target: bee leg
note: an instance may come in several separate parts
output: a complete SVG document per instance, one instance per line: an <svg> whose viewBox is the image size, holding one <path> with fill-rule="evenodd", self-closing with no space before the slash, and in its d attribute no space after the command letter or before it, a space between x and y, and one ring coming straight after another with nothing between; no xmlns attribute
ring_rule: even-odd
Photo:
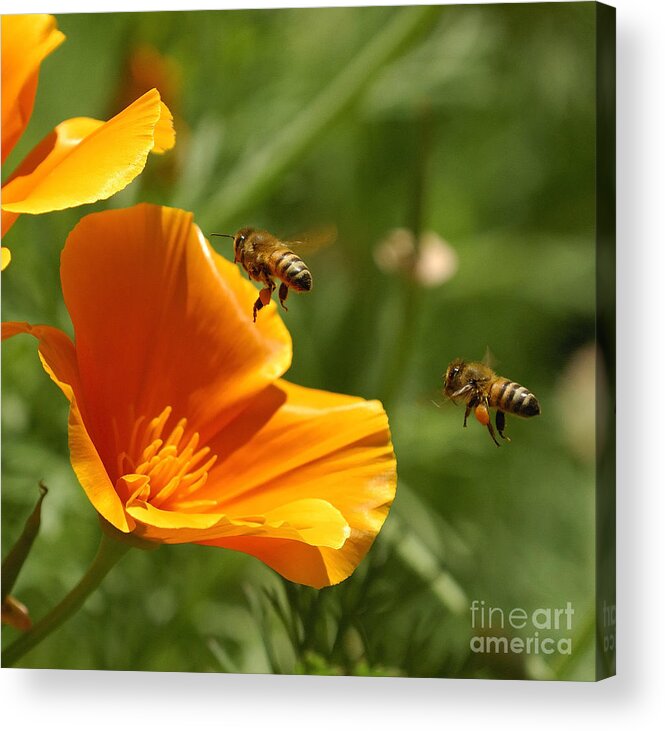
<svg viewBox="0 0 665 731"><path fill-rule="evenodd" d="M464 417L463 427L466 428L467 426L467 420L470 413L475 404L473 400L469 402L468 402L466 406Z"/></svg>
<svg viewBox="0 0 665 731"><path fill-rule="evenodd" d="M496 438L496 436L491 421L488 421L487 426L490 435L497 447L501 446L500 445Z"/></svg>
<svg viewBox="0 0 665 731"><path fill-rule="evenodd" d="M253 306L253 321L256 322L257 312L270 302L272 293L272 289L267 287L260 290L259 295Z"/></svg>
<svg viewBox="0 0 665 731"><path fill-rule="evenodd" d="M258 269L250 273L254 276L249 277L254 279L259 282L261 282L266 286L259 291L259 296L254 304L253 312L254 322L256 322L257 311L270 303L275 286L267 271Z"/></svg>
<svg viewBox="0 0 665 731"><path fill-rule="evenodd" d="M289 291L288 287L285 283L281 283L279 290L279 296L280 304L286 312L288 309L284 303L288 295L288 291Z"/></svg>
<svg viewBox="0 0 665 731"><path fill-rule="evenodd" d="M253 322L256 322L257 316L257 312L264 306L260 296L259 296L255 302L253 306Z"/></svg>
<svg viewBox="0 0 665 731"><path fill-rule="evenodd" d="M505 440L509 442L512 440L508 437L503 433L505 428L505 412L498 410L496 413L496 426L500 437Z"/></svg>

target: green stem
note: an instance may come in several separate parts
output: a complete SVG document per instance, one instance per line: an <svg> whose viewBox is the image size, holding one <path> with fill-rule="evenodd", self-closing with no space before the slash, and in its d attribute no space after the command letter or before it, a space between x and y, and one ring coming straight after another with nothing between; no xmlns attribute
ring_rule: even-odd
<svg viewBox="0 0 665 731"><path fill-rule="evenodd" d="M395 334L393 356L389 360L380 391L381 399L385 408L390 410L396 397L400 390L413 350L413 343L416 336L417 322L422 296L422 287L415 279L415 269L420 253L420 241L424 227L427 175L431 155L432 123L431 113L428 106L421 106L415 126L417 151L414 160L414 169L412 193L408 218L408 225L414 237L414 250L410 268L403 284L403 301L400 314L401 318Z"/></svg>
<svg viewBox="0 0 665 731"><path fill-rule="evenodd" d="M222 226L246 210L258 197L266 192L307 150L318 136L348 110L384 65L398 55L404 48L431 26L441 9L436 6L420 6L403 9L360 51L334 80L288 125L274 135L269 143L235 167L217 193L198 216L200 220L214 222L218 226Z"/></svg>
<svg viewBox="0 0 665 731"><path fill-rule="evenodd" d="M80 609L88 597L100 584L109 571L130 548L130 544L120 542L103 532L96 557L86 573L80 581L64 599L48 614L28 631L7 647L2 654L2 667L11 667L27 652L40 642Z"/></svg>

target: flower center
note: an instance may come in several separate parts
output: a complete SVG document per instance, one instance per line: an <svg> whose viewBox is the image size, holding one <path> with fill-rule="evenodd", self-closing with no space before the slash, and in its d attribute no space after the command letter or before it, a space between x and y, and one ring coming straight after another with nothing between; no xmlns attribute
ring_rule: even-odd
<svg viewBox="0 0 665 731"><path fill-rule="evenodd" d="M166 437L165 428L173 410L169 405L156 417L147 422L145 416L136 419L130 440L129 448L118 456L118 472L121 476L116 483L117 492L128 502L137 499L148 502L155 507L161 507L168 503L168 509L199 509L215 503L209 500L191 500L192 496L206 483L209 471L217 459L216 455L209 456L210 448L206 446L198 449L199 433L194 431L186 440L187 418L181 418Z"/></svg>

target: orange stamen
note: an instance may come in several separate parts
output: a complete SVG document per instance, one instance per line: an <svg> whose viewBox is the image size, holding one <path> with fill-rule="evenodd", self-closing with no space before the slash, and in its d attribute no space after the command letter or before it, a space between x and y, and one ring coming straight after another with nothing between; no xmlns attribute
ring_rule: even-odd
<svg viewBox="0 0 665 731"><path fill-rule="evenodd" d="M129 449L120 453L117 460L121 475L141 475L147 477L147 489L141 493L153 507L163 507L171 497L180 508L187 505L190 509L208 507L211 501L201 500L182 500L191 496L206 483L209 471L217 459L216 455L209 456L210 448L205 446L197 450L200 438L196 431L184 442L187 426L187 418L181 418L165 439L165 428L173 410L169 405L156 417L146 422L145 415L136 419L131 435Z"/></svg>

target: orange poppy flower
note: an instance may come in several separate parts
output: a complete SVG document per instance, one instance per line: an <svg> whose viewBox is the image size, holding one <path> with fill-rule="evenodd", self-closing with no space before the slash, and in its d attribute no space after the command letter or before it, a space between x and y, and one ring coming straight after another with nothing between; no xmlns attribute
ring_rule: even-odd
<svg viewBox="0 0 665 731"><path fill-rule="evenodd" d="M3 324L3 338L24 332L36 336L44 368L70 401L69 440L72 466L95 509L118 530L152 541L171 543L191 542L229 548L254 555L290 580L317 587L334 584L350 575L369 548L385 520L396 490L396 467L386 414L379 402L300 387L280 379L291 362L291 340L273 302L263 309L255 325L250 314L257 292L233 264L216 254L186 211L143 204L128 209L92 214L82 219L69 236L61 258L62 288L75 331L75 342L57 328L19 323Z"/></svg>
<svg viewBox="0 0 665 731"><path fill-rule="evenodd" d="M143 170L149 152L163 152L174 146L175 138L171 115L156 89L152 89L107 122L81 117L62 122L29 153L2 188L2 234L3 238L20 213L39 214L103 200L127 186ZM41 61L65 39L56 26L55 19L48 15L15 15L2 17L2 158L3 162L27 126L32 111ZM10 262L10 252L2 248L2 269Z"/></svg>

